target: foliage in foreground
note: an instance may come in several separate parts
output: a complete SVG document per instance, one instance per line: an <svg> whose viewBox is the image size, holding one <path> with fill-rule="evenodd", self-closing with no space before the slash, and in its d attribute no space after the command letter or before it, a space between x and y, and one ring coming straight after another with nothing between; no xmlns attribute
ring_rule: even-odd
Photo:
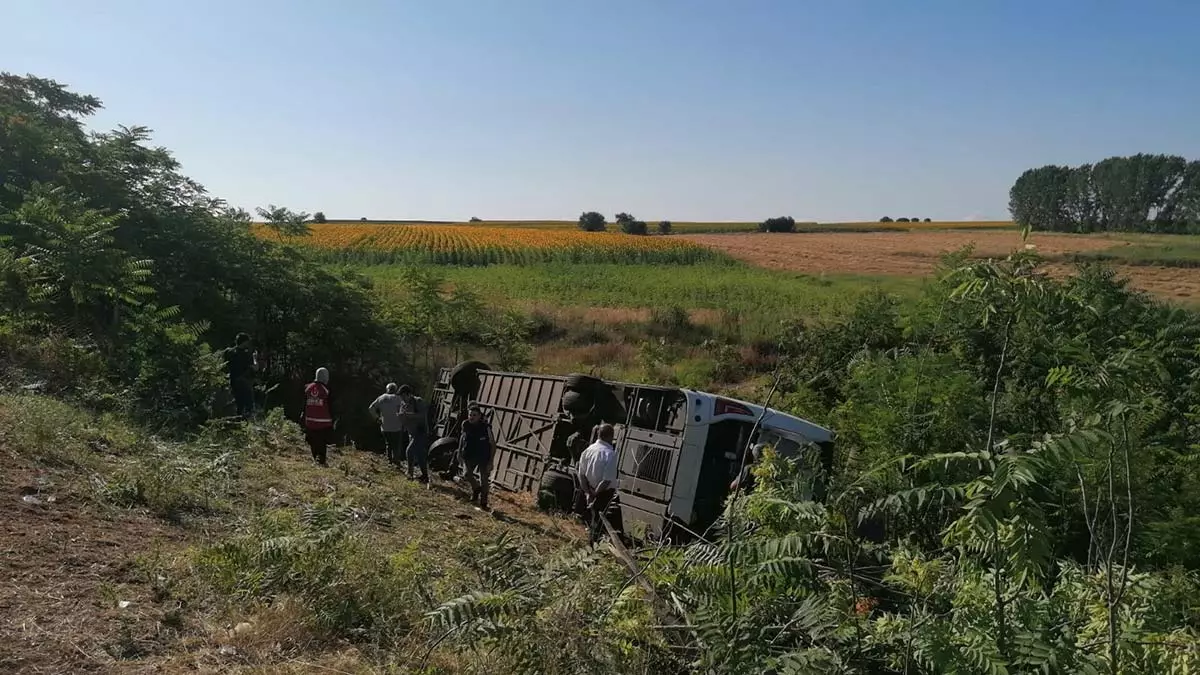
<svg viewBox="0 0 1200 675"><path fill-rule="evenodd" d="M666 671L748 673L1190 673L1200 665L1200 560L1195 556L1197 433L1192 422L1200 403L1195 377L1200 320L1130 291L1104 270L1089 268L1072 280L1055 281L1037 273L1036 259L1022 255L999 263L952 260L915 310L905 312L885 296L865 297L843 320L798 328L784 385L790 404L829 420L843 435L829 499L809 502L814 474L795 461L770 455L758 468L758 492L731 502L717 532L680 550L644 549L641 563L655 587L640 624ZM540 672L570 672L597 667L583 654L564 664L549 659L562 654L521 644L520 651L486 635L465 645L490 649ZM474 615L460 610L456 625L466 631ZM536 609L525 608L524 621L533 623Z"/></svg>

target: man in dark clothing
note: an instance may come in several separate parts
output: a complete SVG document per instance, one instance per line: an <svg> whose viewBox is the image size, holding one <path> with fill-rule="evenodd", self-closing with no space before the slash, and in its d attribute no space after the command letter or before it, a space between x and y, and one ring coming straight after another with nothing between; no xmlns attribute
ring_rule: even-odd
<svg viewBox="0 0 1200 675"><path fill-rule="evenodd" d="M332 399L328 385L329 379L329 371L323 367L316 371L314 381L305 387L305 405L302 417L306 438L314 461L324 467L327 461L326 452L336 426L333 415Z"/></svg>
<svg viewBox="0 0 1200 675"><path fill-rule="evenodd" d="M480 508L487 510L492 459L494 450L494 442L490 426L478 406L472 405L468 410L468 417L462 426L459 444L459 452L463 463L466 479L472 490L471 501L477 502Z"/></svg>
<svg viewBox="0 0 1200 675"><path fill-rule="evenodd" d="M234 399L238 415L248 420L253 414L254 406L254 393L253 389L254 373L257 366L256 354L251 350L251 340L249 335L245 333L239 333L236 338L234 346L224 350L224 354L231 392Z"/></svg>
<svg viewBox="0 0 1200 675"><path fill-rule="evenodd" d="M420 480L424 483L429 483L429 476L427 450L427 409L424 400L414 395L411 387L406 384L400 387L398 392L402 402L400 415L409 439L406 450L407 458L407 472L410 479L414 478L414 472L418 467L421 472Z"/></svg>
<svg viewBox="0 0 1200 675"><path fill-rule="evenodd" d="M760 443L756 443L746 449L744 464L739 474L730 485L730 492L735 493L740 490L749 493L753 491L756 480L753 471L754 465L761 459L762 451L766 448L765 444Z"/></svg>

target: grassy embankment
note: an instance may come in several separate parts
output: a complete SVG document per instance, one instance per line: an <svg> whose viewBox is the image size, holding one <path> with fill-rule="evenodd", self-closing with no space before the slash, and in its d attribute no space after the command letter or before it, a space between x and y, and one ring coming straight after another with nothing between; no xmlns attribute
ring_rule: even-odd
<svg viewBox="0 0 1200 675"><path fill-rule="evenodd" d="M502 548L545 559L559 549L576 550L583 530L571 521L530 510L524 497L496 495L497 517L475 511L458 499L459 488L439 482L432 491L403 479L376 456L357 451L333 452L329 469L312 465L295 426L271 419L257 430L214 429L184 441L166 441L115 418L92 415L75 406L45 396L0 396L0 489L14 501L0 529L0 555L11 575L0 588L0 670L7 672L181 672L265 669L270 672L372 672L398 665L418 673L422 661L435 671L503 672L485 659L434 645L439 630L423 616L445 601L482 586L480 563L505 538ZM600 579L617 568L599 559L595 573Z"/></svg>

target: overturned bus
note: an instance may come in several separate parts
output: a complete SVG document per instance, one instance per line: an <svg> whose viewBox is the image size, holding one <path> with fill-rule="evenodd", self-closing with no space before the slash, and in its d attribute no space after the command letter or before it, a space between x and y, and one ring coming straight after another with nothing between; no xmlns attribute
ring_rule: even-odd
<svg viewBox="0 0 1200 675"><path fill-rule="evenodd" d="M606 422L615 427L614 445L619 457L616 524L632 537L687 539L687 533L701 532L717 520L757 423L757 441L773 445L779 453L796 457L818 476L828 476L833 455L833 432L800 418L743 401L688 389L613 382L582 374L562 376L494 371L476 361L440 371L430 406L431 423L437 439L430 448L431 463L448 464L458 444L459 431L469 403L477 403L491 422L496 447L491 474L492 485L512 491L538 491L540 506L571 510L575 498L575 466L598 424Z"/></svg>

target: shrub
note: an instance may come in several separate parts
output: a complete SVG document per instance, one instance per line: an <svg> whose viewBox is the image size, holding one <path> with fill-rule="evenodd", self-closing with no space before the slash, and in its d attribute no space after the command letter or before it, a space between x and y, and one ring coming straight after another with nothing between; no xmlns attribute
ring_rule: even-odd
<svg viewBox="0 0 1200 675"><path fill-rule="evenodd" d="M924 217L924 222L928 223L931 222L932 222L930 218L926 217L925 219Z"/></svg>
<svg viewBox="0 0 1200 675"><path fill-rule="evenodd" d="M885 216L881 218L880 217L879 222L883 223L887 223L894 222L892 218L888 216Z"/></svg>
<svg viewBox="0 0 1200 675"><path fill-rule="evenodd" d="M368 219L367 217L363 217L359 219L361 220L360 221L364 222L368 221Z"/></svg>
<svg viewBox="0 0 1200 675"><path fill-rule="evenodd" d="M648 332L652 335L664 336L678 339L684 337L693 332L695 327L691 321L689 312L678 304L651 308L649 320L650 328Z"/></svg>
<svg viewBox="0 0 1200 675"><path fill-rule="evenodd" d="M909 222L909 219L905 217L900 217L894 222L905 223Z"/></svg>
<svg viewBox="0 0 1200 675"><path fill-rule="evenodd" d="M763 221L759 225L759 231L764 232L795 232L795 222L793 218L789 216L782 216L784 217L769 218Z"/></svg>
<svg viewBox="0 0 1200 675"><path fill-rule="evenodd" d="M429 581L427 571L414 564L415 548L388 556L369 541L355 523L351 507L326 500L306 507L299 516L289 511L269 511L232 538L194 553L193 564L200 580L226 596L266 601L283 596L297 597L307 609L309 622L334 637L362 639L389 648L420 620L416 609L424 604L423 594Z"/></svg>
<svg viewBox="0 0 1200 675"><path fill-rule="evenodd" d="M658 222L658 230L659 234L667 235L671 233L672 229L672 222L665 220Z"/></svg>
<svg viewBox="0 0 1200 675"><path fill-rule="evenodd" d="M317 211L319 212L314 213L312 217L313 222L318 223L326 223L327 221L326 215L321 211Z"/></svg>
<svg viewBox="0 0 1200 675"><path fill-rule="evenodd" d="M615 219L617 223L621 224L634 221L635 219L633 216L625 212L623 212L616 214Z"/></svg>
<svg viewBox="0 0 1200 675"><path fill-rule="evenodd" d="M470 217L469 222L475 223L480 222L483 220L477 217Z"/></svg>
<svg viewBox="0 0 1200 675"><path fill-rule="evenodd" d="M636 220L627 220L620 223L621 229L625 234L638 235L644 235L648 234L648 226L644 221Z"/></svg>
<svg viewBox="0 0 1200 675"><path fill-rule="evenodd" d="M606 218L598 212L593 211L582 213L578 221L579 229L589 232L594 232L605 231L607 227Z"/></svg>

